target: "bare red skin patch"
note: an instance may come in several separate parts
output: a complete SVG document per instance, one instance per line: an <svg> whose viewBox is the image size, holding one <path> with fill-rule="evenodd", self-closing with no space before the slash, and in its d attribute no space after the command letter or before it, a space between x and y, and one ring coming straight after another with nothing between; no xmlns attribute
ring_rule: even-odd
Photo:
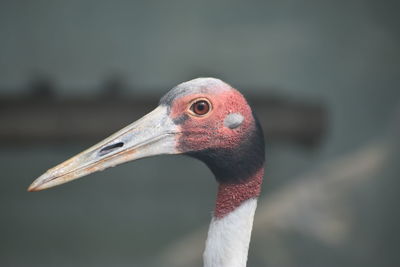
<svg viewBox="0 0 400 267"><path fill-rule="evenodd" d="M260 195L261 187L263 179L264 171L264 167L262 167L254 174L245 181L241 183L231 184L219 184L216 203L216 207L213 215L217 218L221 218L225 216L234 210L238 207L245 201L252 198L256 198Z"/></svg>
<svg viewBox="0 0 400 267"><path fill-rule="evenodd" d="M205 94L192 94L176 99L172 105L170 115L172 119L176 119L186 113L189 117L180 127L182 134L179 138L178 143L178 148L183 152L190 150L192 151L210 148L228 148L234 146L247 135L254 125L254 121L251 109L242 94L233 88L232 90ZM212 103L212 109L208 115L198 117L191 115L187 111L191 102L198 98L206 98ZM224 120L230 113L239 113L245 118L240 127L233 129L228 128L224 124Z"/></svg>

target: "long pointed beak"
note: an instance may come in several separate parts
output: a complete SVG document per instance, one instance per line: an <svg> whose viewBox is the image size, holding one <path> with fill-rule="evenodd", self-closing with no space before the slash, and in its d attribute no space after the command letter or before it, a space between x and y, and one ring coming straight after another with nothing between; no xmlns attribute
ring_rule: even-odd
<svg viewBox="0 0 400 267"><path fill-rule="evenodd" d="M125 162L156 155L165 154L175 154L179 153L176 148L176 140L179 133L178 128L169 117L167 111L167 107L160 106L142 118L124 128L97 144L49 170L34 181L27 190L30 191L37 191L45 189L71 181L94 172L118 165Z"/></svg>

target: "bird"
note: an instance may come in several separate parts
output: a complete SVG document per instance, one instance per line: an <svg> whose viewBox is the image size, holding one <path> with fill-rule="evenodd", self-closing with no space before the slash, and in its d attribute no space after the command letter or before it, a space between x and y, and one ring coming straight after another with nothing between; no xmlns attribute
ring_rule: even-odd
<svg viewBox="0 0 400 267"><path fill-rule="evenodd" d="M203 267L243 267L247 265L248 252L257 200L260 194L264 175L265 147L263 130L255 114L245 98L239 91L220 79L207 77L194 79L175 86L161 98L158 106L148 114L95 145L60 164L50 169L38 178L29 186L28 191L40 191L125 162L163 154L184 154L204 162L214 175L218 186L214 210L208 232L203 255Z"/></svg>

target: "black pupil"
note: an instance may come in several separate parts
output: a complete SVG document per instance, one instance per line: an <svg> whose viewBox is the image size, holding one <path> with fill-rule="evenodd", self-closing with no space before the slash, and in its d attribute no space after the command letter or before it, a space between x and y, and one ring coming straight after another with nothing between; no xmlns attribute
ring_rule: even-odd
<svg viewBox="0 0 400 267"><path fill-rule="evenodd" d="M203 102L198 102L197 104L197 108L199 111L203 111L206 107L206 103L202 101Z"/></svg>

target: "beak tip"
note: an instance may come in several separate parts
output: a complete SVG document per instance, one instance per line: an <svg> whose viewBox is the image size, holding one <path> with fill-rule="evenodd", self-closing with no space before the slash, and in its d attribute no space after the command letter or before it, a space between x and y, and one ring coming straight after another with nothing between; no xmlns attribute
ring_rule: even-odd
<svg viewBox="0 0 400 267"><path fill-rule="evenodd" d="M40 191L40 190L37 185L32 184L28 187L27 191L29 192L33 192Z"/></svg>
<svg viewBox="0 0 400 267"><path fill-rule="evenodd" d="M37 179L31 184L30 185L27 189L28 192L33 192L40 191L46 188L42 186L45 184L43 182L39 180L40 178L40 177Z"/></svg>

